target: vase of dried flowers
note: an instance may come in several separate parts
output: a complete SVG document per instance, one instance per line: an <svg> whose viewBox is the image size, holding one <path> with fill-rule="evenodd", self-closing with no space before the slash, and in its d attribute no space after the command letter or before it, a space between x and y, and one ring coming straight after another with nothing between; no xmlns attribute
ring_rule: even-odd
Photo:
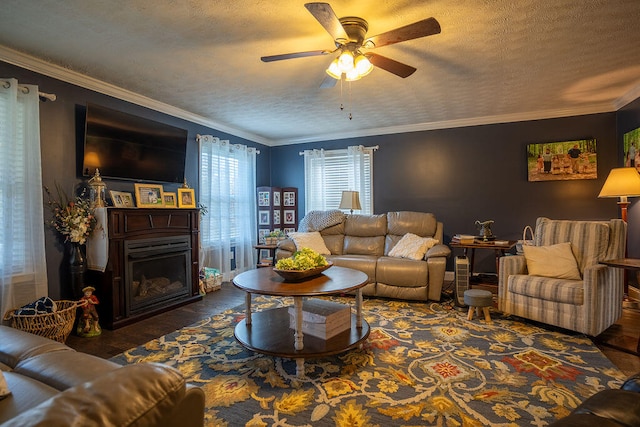
<svg viewBox="0 0 640 427"><path fill-rule="evenodd" d="M53 215L48 224L65 238L65 244L68 248L67 258L69 267L71 290L74 298L79 298L83 295L82 290L84 286L84 275L86 268L86 263L83 248L87 239L95 227L96 223L95 213L90 201L85 195L84 191L73 199L69 198L56 183L57 198L53 196L46 186L45 191L49 197L48 206Z"/></svg>

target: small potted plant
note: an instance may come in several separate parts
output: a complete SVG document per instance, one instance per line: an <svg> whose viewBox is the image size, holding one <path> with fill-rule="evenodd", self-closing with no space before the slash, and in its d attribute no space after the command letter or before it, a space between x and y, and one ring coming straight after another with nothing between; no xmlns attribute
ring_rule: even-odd
<svg viewBox="0 0 640 427"><path fill-rule="evenodd" d="M274 245L278 243L278 241L282 240L286 237L283 231L279 230L276 230L269 233L269 234L265 236L265 244L270 245Z"/></svg>

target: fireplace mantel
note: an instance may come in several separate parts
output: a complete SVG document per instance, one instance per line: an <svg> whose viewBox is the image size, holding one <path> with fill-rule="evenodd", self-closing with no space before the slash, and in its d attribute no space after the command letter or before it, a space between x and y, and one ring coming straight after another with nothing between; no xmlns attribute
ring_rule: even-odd
<svg viewBox="0 0 640 427"><path fill-rule="evenodd" d="M97 296L101 302L98 306L101 325L109 329L115 329L176 307L202 298L199 292L199 209L107 208L108 221L109 259L104 273L88 271L89 284L95 284ZM127 287L133 278L127 276L127 260L125 254L126 243L151 239L177 236L187 236L190 248L191 278L187 294L173 300L165 302L142 313L136 312L132 314L127 308Z"/></svg>

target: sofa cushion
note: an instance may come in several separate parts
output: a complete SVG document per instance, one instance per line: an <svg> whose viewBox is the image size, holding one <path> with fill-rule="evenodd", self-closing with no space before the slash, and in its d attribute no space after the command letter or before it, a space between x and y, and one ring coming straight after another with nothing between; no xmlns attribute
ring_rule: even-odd
<svg viewBox="0 0 640 427"><path fill-rule="evenodd" d="M388 255L391 257L406 258L415 260L419 260L423 259L428 249L434 246L438 241L429 237L421 237L412 233L406 233L400 240L391 250Z"/></svg>
<svg viewBox="0 0 640 427"><path fill-rule="evenodd" d="M12 372L3 372L11 394L4 399L0 400L0 424L5 422L34 407L60 393L58 390L41 383L31 378Z"/></svg>
<svg viewBox="0 0 640 427"><path fill-rule="evenodd" d="M433 213L429 213L405 211L400 211L396 212L387 212L387 234L402 236L409 232L423 237L431 237L435 235L437 227L437 223L435 215Z"/></svg>
<svg viewBox="0 0 640 427"><path fill-rule="evenodd" d="M528 271L530 275L562 279L581 280L580 272L575 258L572 251L572 244L568 242L545 246L534 246L524 245L523 249Z"/></svg>
<svg viewBox="0 0 640 427"><path fill-rule="evenodd" d="M549 278L539 276L525 275L510 275L508 279L508 291L511 293L553 302L576 305L582 305L584 300L584 285L583 281Z"/></svg>
<svg viewBox="0 0 640 427"><path fill-rule="evenodd" d="M121 365L89 354L73 351L66 352L53 352L41 354L33 357L28 358L20 362L15 366L14 371L23 375L30 377L59 390L64 390L70 387L95 379L96 377L114 370L120 369Z"/></svg>
<svg viewBox="0 0 640 427"><path fill-rule="evenodd" d="M297 250L300 250L305 247L310 249L322 255L327 255L331 254L330 250L326 246L322 237L319 232L315 231L316 232L292 232L287 235L294 241Z"/></svg>
<svg viewBox="0 0 640 427"><path fill-rule="evenodd" d="M335 265L348 268L352 268L363 272L367 274L369 282L376 282L376 270L377 258L375 257L364 255L341 255L339 256L327 256L327 260L333 262Z"/></svg>
<svg viewBox="0 0 640 427"><path fill-rule="evenodd" d="M383 256L385 236L363 237L347 235L344 239L344 243L343 254L367 255L376 258L374 257Z"/></svg>
<svg viewBox="0 0 640 427"><path fill-rule="evenodd" d="M324 240L326 246L330 252L334 255L340 255L343 253L344 241L344 235L340 234L341 235L324 235L323 233L322 237Z"/></svg>
<svg viewBox="0 0 640 427"><path fill-rule="evenodd" d="M428 280L428 264L423 261L417 261L408 259L383 256L378 259L376 271L376 279L378 283L404 287L424 287Z"/></svg>
<svg viewBox="0 0 640 427"><path fill-rule="evenodd" d="M23 331L7 326L0 325L0 343L3 343L0 347L0 363L13 368L21 361L42 354L52 352L69 352L74 351L69 347L61 343L34 334L26 333Z"/></svg>
<svg viewBox="0 0 640 427"><path fill-rule="evenodd" d="M387 216L383 214L381 215L347 215L345 222L345 227L344 232L346 236L370 237L379 236L385 236L387 229Z"/></svg>

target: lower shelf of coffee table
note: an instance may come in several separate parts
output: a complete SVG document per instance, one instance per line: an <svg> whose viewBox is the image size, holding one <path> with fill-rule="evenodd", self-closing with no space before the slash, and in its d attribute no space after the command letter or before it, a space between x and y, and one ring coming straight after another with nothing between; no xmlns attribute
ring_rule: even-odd
<svg viewBox="0 0 640 427"><path fill-rule="evenodd" d="M295 351L294 342L294 330L289 327L289 319L288 306L259 312L252 313L252 325L247 325L245 318L236 325L234 335L240 344L253 351L278 357L295 358L321 357L341 353L357 346L369 336L370 330L369 324L363 319L361 328L356 328L356 315L351 313L351 328L327 340L308 335L304 335L303 339L304 349Z"/></svg>

